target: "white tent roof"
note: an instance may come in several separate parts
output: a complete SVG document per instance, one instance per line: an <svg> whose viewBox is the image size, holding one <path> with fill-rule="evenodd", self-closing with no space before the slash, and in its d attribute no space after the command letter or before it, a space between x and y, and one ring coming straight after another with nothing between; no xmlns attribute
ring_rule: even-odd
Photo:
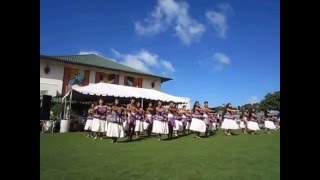
<svg viewBox="0 0 320 180"><path fill-rule="evenodd" d="M72 89L73 90L85 95L104 96L121 97L128 98L132 97L139 98L154 100L161 100L167 102L172 101L178 103L188 103L188 99L183 98L170 95L156 90L150 89L131 87L129 86L117 85L105 83L99 82L101 83L94 84L90 84L86 86L78 87L80 86L73 86ZM70 94L68 93L64 98L68 96Z"/></svg>

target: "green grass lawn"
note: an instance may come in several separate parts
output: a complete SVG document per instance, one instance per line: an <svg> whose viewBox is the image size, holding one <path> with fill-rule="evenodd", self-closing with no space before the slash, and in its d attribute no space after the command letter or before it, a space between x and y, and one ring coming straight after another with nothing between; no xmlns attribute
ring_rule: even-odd
<svg viewBox="0 0 320 180"><path fill-rule="evenodd" d="M231 180L275 180L280 179L280 132L278 129L275 133L267 134L260 132L259 135L249 135L238 132L236 136L225 136L221 130L209 138L195 139L193 134L169 141L158 142L155 137L133 142L112 144L111 139L95 140L86 137L85 133L70 133L40 134L40 174L41 180L70 180L79 180L83 179L90 180L102 180L113 179L117 180L126 179L139 179L152 180L161 179L194 180L209 179L218 180L222 179Z"/></svg>

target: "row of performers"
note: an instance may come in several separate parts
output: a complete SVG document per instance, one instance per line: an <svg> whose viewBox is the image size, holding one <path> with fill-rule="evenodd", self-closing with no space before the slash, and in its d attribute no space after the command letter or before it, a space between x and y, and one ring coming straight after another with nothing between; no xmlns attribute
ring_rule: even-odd
<svg viewBox="0 0 320 180"><path fill-rule="evenodd" d="M185 134L191 131L195 132L197 138L201 138L199 133L203 133L206 135L210 135L220 125L219 122L218 114L208 107L208 102L205 102L203 108L201 108L199 102L195 102L192 112L184 107L180 109L171 101L168 108L164 108L161 101L158 101L154 107L151 101L145 111L140 105L140 102L136 102L132 97L129 104L125 106L120 104L119 100L116 98L113 104L105 104L102 98L100 99L97 105L92 104L88 112L89 115L84 129L89 132L88 137L92 136L95 139L102 138L103 134L112 138L112 143L117 142L118 138L128 137L128 141L132 140L134 133L138 140L141 132L145 132L149 136L153 133L158 134L158 140L161 141L161 135L166 134L170 140L173 135L178 136L179 132ZM242 124L240 123L240 127L234 119L236 118L235 113L236 111L232 109L230 102L226 107L223 113L224 120L221 126L227 135L231 135L231 130L241 128L241 125L246 132L250 131L252 133L258 129L255 127L251 129L251 123L256 121L248 121L244 120ZM251 110L247 116L254 119L258 117Z"/></svg>

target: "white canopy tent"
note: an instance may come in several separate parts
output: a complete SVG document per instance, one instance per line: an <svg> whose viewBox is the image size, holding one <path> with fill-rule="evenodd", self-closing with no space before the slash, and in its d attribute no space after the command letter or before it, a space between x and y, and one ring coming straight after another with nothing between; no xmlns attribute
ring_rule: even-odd
<svg viewBox="0 0 320 180"><path fill-rule="evenodd" d="M99 83L95 84L90 84L86 86L81 87L76 85L72 87L70 91L61 99L64 104L64 118L61 122L61 127L60 132L69 132L70 119L72 100L87 101L92 101L102 97L107 100L110 100L116 97L127 99L133 97L141 100L141 104L143 108L143 101L146 100L146 102L152 100L160 100L166 102L172 101L176 103L189 103L190 99L182 98L183 97L178 97L168 94L156 90L150 89L140 88L118 85L103 83ZM67 107L67 100L69 101L68 104L69 104Z"/></svg>
<svg viewBox="0 0 320 180"><path fill-rule="evenodd" d="M92 84L88 84L90 85L79 87L81 86L73 86L71 90L63 97L63 101L66 97L70 96L74 98L75 99L86 99L89 97L95 96L112 97L130 98L132 97L140 99L155 100L160 100L165 102L169 102L172 101L176 103L188 103L188 99L178 97L168 94L155 90L151 89L139 88L127 86L119 85L105 83L99 82L101 83Z"/></svg>

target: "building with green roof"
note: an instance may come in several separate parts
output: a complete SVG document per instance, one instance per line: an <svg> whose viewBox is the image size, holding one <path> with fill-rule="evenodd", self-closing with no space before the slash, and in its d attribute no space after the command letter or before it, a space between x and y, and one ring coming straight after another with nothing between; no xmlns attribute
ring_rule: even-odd
<svg viewBox="0 0 320 180"><path fill-rule="evenodd" d="M161 91L161 84L172 79L170 78L157 75L141 71L106 58L93 54L87 54L85 55L40 55L40 96L44 94L54 96L61 96L65 94L72 85L84 86L93 83L103 82L127 86L130 86L142 88L153 89Z"/></svg>

